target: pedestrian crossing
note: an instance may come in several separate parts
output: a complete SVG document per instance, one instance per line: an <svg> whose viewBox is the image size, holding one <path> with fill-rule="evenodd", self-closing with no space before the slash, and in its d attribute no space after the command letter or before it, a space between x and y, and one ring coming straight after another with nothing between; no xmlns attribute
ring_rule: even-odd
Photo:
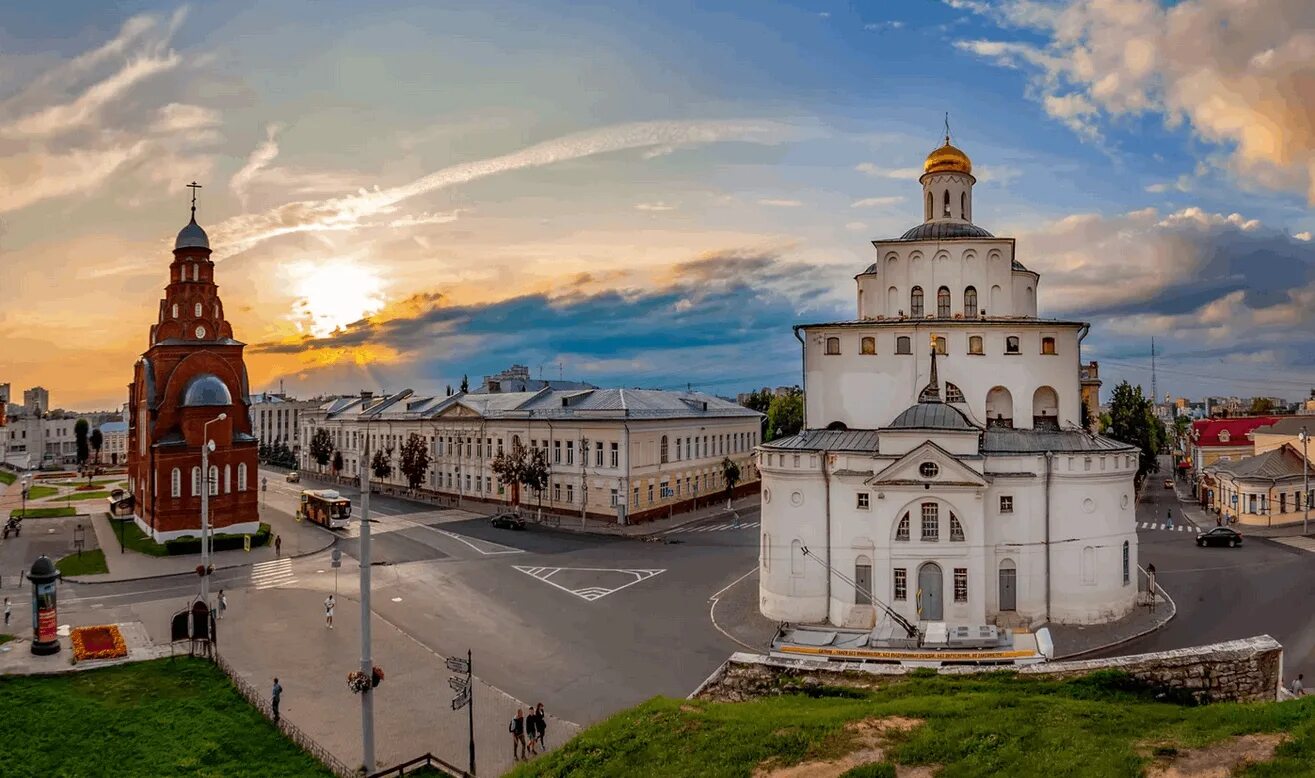
<svg viewBox="0 0 1315 778"><path fill-rule="evenodd" d="M1200 534L1204 531L1196 526L1180 524L1169 525L1164 523L1144 522L1139 522L1138 529L1167 531L1174 532L1186 532L1194 534Z"/></svg>
<svg viewBox="0 0 1315 778"><path fill-rule="evenodd" d="M251 565L250 580L251 588L259 590L273 588L297 582L293 575L291 558L281 558L274 560L258 563Z"/></svg>
<svg viewBox="0 0 1315 778"><path fill-rule="evenodd" d="M660 534L666 535L685 534L726 531L731 530L752 529L760 526L760 522L756 521L753 522L727 523L679 527L666 531Z"/></svg>

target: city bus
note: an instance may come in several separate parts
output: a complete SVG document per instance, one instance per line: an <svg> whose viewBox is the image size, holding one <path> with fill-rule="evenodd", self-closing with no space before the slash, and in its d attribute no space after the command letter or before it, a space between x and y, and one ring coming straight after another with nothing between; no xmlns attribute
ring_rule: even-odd
<svg viewBox="0 0 1315 778"><path fill-rule="evenodd" d="M305 490L301 491L300 508L301 516L310 521L332 529L344 528L348 526L351 513L351 502L334 490Z"/></svg>

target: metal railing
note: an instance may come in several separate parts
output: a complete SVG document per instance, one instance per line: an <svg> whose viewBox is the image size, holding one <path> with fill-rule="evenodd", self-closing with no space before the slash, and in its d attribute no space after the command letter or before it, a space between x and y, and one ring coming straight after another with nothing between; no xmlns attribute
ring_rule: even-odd
<svg viewBox="0 0 1315 778"><path fill-rule="evenodd" d="M421 756L395 766L371 774L366 778L388 778L392 776L403 776L409 771L423 767L429 767L454 778L474 778L471 774L429 753Z"/></svg>
<svg viewBox="0 0 1315 778"><path fill-rule="evenodd" d="M361 774L359 770L350 769L340 760L302 730L285 718L274 720L272 708L265 695L261 694L232 667L217 651L210 652L212 660L228 677L238 691L252 706L256 708L286 736L340 778L352 778Z"/></svg>

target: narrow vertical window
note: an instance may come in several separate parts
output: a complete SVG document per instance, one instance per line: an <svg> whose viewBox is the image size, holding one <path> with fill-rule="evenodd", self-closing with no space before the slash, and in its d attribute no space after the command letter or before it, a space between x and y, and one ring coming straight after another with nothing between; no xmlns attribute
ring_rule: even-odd
<svg viewBox="0 0 1315 778"><path fill-rule="evenodd" d="M191 496L199 496L201 487L200 485L201 481L200 471L200 467L192 467L192 477Z"/></svg>
<svg viewBox="0 0 1315 778"><path fill-rule="evenodd" d="M665 464L669 462L669 445L668 436L662 435L660 442L660 463Z"/></svg>
<svg viewBox="0 0 1315 778"><path fill-rule="evenodd" d="M942 286L938 289L937 296L937 316L940 318L949 318L951 315L951 296L947 287Z"/></svg>
<svg viewBox="0 0 1315 778"><path fill-rule="evenodd" d="M840 338L832 336L827 338L825 343L826 347L825 353L828 355L838 355L841 353L840 346Z"/></svg>
<svg viewBox="0 0 1315 778"><path fill-rule="evenodd" d="M954 580L954 601L960 603L966 603L968 600L968 573L966 568L954 568L953 578Z"/></svg>
<svg viewBox="0 0 1315 778"><path fill-rule="evenodd" d="M181 496L181 472L179 468L173 468L171 472L171 497L177 498Z"/></svg>
<svg viewBox="0 0 1315 778"><path fill-rule="evenodd" d="M911 291L910 300L910 315L915 318L922 318L924 313L924 296L922 288L916 285Z"/></svg>
<svg viewBox="0 0 1315 778"><path fill-rule="evenodd" d="M976 318L978 314L978 303L977 292L974 286L968 286L964 292L964 314L965 318Z"/></svg>

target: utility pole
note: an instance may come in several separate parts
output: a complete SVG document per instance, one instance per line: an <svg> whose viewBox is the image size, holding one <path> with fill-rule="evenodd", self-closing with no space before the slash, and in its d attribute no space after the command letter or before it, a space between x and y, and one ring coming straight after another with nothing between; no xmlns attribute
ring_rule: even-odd
<svg viewBox="0 0 1315 778"><path fill-rule="evenodd" d="M209 578L210 574L209 553L209 537L210 533L209 506L210 478L208 460L208 455L215 447L208 434L209 425L226 419L226 413L220 413L217 417L203 424L203 441L201 451L201 548L202 560L201 593L202 599L209 609ZM216 492L218 486L216 477Z"/></svg>
<svg viewBox="0 0 1315 778"><path fill-rule="evenodd" d="M364 455L359 465L361 488L361 519L359 561L360 575L361 625L361 671L368 678L372 677L373 670L371 646L371 565L369 507L370 492L369 437L369 428L367 425L364 446ZM361 695L362 712L363 764L367 776L376 769L374 737L373 692L368 687Z"/></svg>
<svg viewBox="0 0 1315 778"><path fill-rule="evenodd" d="M1303 425L1299 438L1302 444L1303 458L1303 503L1304 507L1303 526L1303 535L1308 534L1308 530L1310 506L1310 498L1309 475L1310 465L1308 455L1308 437L1307 427Z"/></svg>
<svg viewBox="0 0 1315 778"><path fill-rule="evenodd" d="M587 497L588 493L587 470L590 440L586 437L581 437L580 442L581 468L581 513L582 527L585 526L587 511Z"/></svg>

